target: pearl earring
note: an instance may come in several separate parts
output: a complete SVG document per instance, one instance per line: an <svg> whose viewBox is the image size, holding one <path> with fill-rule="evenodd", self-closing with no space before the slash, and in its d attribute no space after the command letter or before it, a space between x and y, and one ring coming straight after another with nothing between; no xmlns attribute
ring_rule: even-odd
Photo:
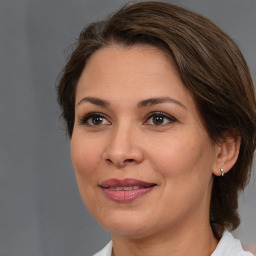
<svg viewBox="0 0 256 256"><path fill-rule="evenodd" d="M225 172L224 172L223 168L220 169L221 175L222 176L224 176Z"/></svg>

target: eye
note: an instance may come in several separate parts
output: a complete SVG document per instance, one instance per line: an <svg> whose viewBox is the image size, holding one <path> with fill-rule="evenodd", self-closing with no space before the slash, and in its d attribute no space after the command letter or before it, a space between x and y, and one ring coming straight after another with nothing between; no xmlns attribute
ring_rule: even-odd
<svg viewBox="0 0 256 256"><path fill-rule="evenodd" d="M80 124L90 126L97 126L110 125L111 123L107 120L105 116L99 113L90 113L81 118L80 123Z"/></svg>
<svg viewBox="0 0 256 256"><path fill-rule="evenodd" d="M169 115L165 114L161 112L156 112L149 114L147 117L146 123L144 124L158 126L169 124L172 123L176 121L176 119Z"/></svg>

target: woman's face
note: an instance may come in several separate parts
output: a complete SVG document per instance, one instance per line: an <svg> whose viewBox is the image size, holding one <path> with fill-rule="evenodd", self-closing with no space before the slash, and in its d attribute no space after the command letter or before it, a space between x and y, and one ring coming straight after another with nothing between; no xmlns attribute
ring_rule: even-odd
<svg viewBox="0 0 256 256"><path fill-rule="evenodd" d="M212 183L212 170L217 168L217 157L220 147L212 143L199 117L193 98L182 82L174 62L161 51L151 46L144 45L128 48L114 45L99 50L91 56L79 80L76 94L74 130L71 140L71 154L79 188L82 198L92 215L107 229L113 234L134 237L141 237L164 231L176 230L201 225L205 222L209 226L209 207Z"/></svg>

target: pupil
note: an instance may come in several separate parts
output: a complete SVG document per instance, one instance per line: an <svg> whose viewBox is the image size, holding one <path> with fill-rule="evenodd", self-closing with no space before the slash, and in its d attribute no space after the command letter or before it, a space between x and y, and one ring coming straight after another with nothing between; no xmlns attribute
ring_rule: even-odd
<svg viewBox="0 0 256 256"><path fill-rule="evenodd" d="M161 125L163 122L163 117L161 116L157 116L153 117L153 123L157 125Z"/></svg>
<svg viewBox="0 0 256 256"><path fill-rule="evenodd" d="M95 117L92 119L92 123L95 125L98 125L102 123L103 119L102 117Z"/></svg>

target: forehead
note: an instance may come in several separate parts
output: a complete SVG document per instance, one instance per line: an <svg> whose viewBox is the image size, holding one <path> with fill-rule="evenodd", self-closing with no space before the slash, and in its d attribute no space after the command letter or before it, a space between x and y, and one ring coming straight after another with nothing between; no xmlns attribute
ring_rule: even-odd
<svg viewBox="0 0 256 256"><path fill-rule="evenodd" d="M140 72L145 72L149 71L150 74L154 69L154 73L161 72L163 71L163 67L173 72L174 68L177 73L178 69L173 59L167 52L160 49L156 47L150 45L142 44L131 46L126 46L115 44L109 46L102 48L98 50L93 54L92 54L87 63L85 69L91 69L94 64L97 63L97 72L102 72L106 71L116 73L121 71L126 72L134 72L139 66ZM120 70L117 68L120 67Z"/></svg>
<svg viewBox="0 0 256 256"><path fill-rule="evenodd" d="M111 45L111 46L103 48L95 52L89 59L78 82L77 91L77 96L81 93L88 93L100 91L101 93L106 92L111 92L112 90L119 91L120 94L127 93L131 90L137 90L137 92L148 91L155 91L154 93L165 89L166 93L170 89L176 89L177 93L180 91L187 91L180 77L178 69L172 58L163 51L155 47L148 45L138 45L131 47L126 47L118 45Z"/></svg>

